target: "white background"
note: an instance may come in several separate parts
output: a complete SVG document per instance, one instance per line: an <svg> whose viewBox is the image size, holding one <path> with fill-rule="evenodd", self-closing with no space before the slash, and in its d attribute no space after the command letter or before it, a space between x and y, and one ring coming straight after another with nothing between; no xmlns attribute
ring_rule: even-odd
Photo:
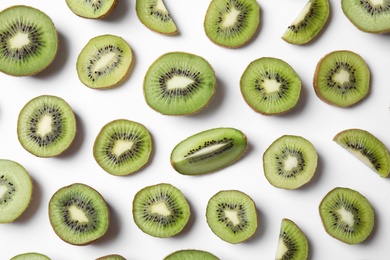
<svg viewBox="0 0 390 260"><path fill-rule="evenodd" d="M390 184L388 179L383 179L331 140L336 133L349 128L359 128L369 131L390 147L390 116L389 55L389 36L364 33L352 25L342 12L340 1L331 1L331 13L328 23L319 37L312 44L297 46L286 43L280 38L287 26L293 21L305 4L307 0L268 0L258 1L261 7L261 23L258 32L250 43L240 49L227 49L213 44L206 36L203 29L203 21L209 1L165 0L166 4L180 31L178 36L164 36L149 30L137 19L134 0L122 0L112 14L104 20L90 20L79 17L72 13L64 1L42 0L38 1L18 0L1 0L0 9L19 4L33 5L51 16L59 34L60 47L54 63L44 71L33 77L16 77L0 74L0 158L11 159L23 165L33 178L35 188L30 206L15 223L0 225L1 259L8 259L17 254L32 251L43 253L54 259L92 259L117 252L128 259L161 259L175 250L191 248L209 251L222 259L274 259L281 219L288 218L296 222L308 237L310 248L310 259L378 260L385 259L390 235ZM170 51L186 51L204 57L214 68L218 83L215 97L208 106L196 115L181 117L163 116L147 106L142 93L143 78L148 68L157 57ZM59 188L77 182L85 183L99 191L108 203L111 211L111 222L107 235L89 246L74 246L66 243L56 236L49 223L47 206L50 198ZM72 147L58 158L38 158L25 151L18 141L16 131L18 113L29 100L43 94L57 95L68 102L77 116L78 132ZM289 63L301 77L303 84L302 94L297 106L286 115L269 117L256 113L244 102L239 89L239 79L250 62L264 56L280 58ZM248 136L249 147L244 157L236 163L220 171L204 176L183 176L174 171L169 162L170 152L179 141L200 131L221 126L238 128ZM92 150L94 140L103 125L119 117L143 123L153 135L154 151L150 163L142 170L131 176L117 177L104 172L93 159ZM326 53L342 49L350 50L359 54L366 60L372 75L371 92L365 100L351 108L337 108L324 103L314 93L312 81L316 64ZM192 216L185 230L179 236L163 239L152 237L140 231L134 223L132 216L132 203L135 193L143 187L163 182L170 183L181 189L191 206ZM133 49L135 60L133 71L122 85L110 90L93 90L83 85L78 79L75 66L78 54L89 39L102 34L113 34L123 37ZM375 228L367 241L358 245L348 245L331 237L324 231L318 211L318 205L326 193L337 186L355 189L364 195L372 204L376 214ZM266 148L283 134L300 135L311 141L319 154L318 170L312 181L301 189L289 191L275 188L265 179L262 168L262 156ZM219 191L227 189L238 189L250 195L256 203L259 215L259 229L251 240L234 246L223 241L213 234L206 223L205 210L209 198Z"/></svg>

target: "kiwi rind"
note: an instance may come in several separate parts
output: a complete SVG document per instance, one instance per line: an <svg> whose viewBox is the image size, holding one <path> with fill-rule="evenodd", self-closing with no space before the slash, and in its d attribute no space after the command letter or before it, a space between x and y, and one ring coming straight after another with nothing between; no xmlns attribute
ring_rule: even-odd
<svg viewBox="0 0 390 260"><path fill-rule="evenodd" d="M111 255L106 255L98 258L95 260L125 260L127 259L122 256L118 254L109 254Z"/></svg>
<svg viewBox="0 0 390 260"><path fill-rule="evenodd" d="M182 249L184 250L179 250L172 253L166 256L163 260L184 260L182 259L189 260L218 260L219 258L207 251L196 249Z"/></svg>
<svg viewBox="0 0 390 260"><path fill-rule="evenodd" d="M95 3L95 1L81 0L66 0L66 3L70 10L75 14L80 17L86 18L89 19L101 19L106 17L107 16L114 10L118 3L118 0L102 0L97 2L99 3ZM96 6L96 4L101 4L101 6Z"/></svg>
<svg viewBox="0 0 390 260"><path fill-rule="evenodd" d="M47 256L43 254L34 252L26 252L28 253L24 253L16 255L9 260L49 260L51 259Z"/></svg>

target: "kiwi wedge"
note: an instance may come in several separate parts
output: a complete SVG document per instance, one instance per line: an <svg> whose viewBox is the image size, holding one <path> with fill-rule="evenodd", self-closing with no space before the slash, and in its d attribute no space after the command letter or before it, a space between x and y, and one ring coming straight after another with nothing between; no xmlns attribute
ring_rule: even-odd
<svg viewBox="0 0 390 260"><path fill-rule="evenodd" d="M108 15L114 10L118 3L118 0L66 0L66 3L71 11L75 14L81 17L91 19L98 19L106 17Z"/></svg>
<svg viewBox="0 0 390 260"><path fill-rule="evenodd" d="M237 129L233 128L220 127L206 130L193 135L183 140L176 145L172 151L170 158L171 164L176 171L184 175L200 175L210 173L226 167L238 160L245 152L247 145L246 135Z"/></svg>
<svg viewBox="0 0 390 260"><path fill-rule="evenodd" d="M213 233L223 240L232 244L242 243L252 237L256 231L258 226L258 218L255 203L247 194L237 190L223 190L215 194L208 202L206 210L206 218L209 226Z"/></svg>
<svg viewBox="0 0 390 260"><path fill-rule="evenodd" d="M17 5L8 8L0 12L0 71L13 76L27 76L34 75L48 67L53 61L57 53L58 45L58 37L56 29L50 17L38 9L29 6Z"/></svg>
<svg viewBox="0 0 390 260"><path fill-rule="evenodd" d="M289 43L294 44L305 44L313 40L323 28L328 19L330 11L329 0L309 0L299 14L292 23L288 27L282 36L282 39Z"/></svg>
<svg viewBox="0 0 390 260"><path fill-rule="evenodd" d="M240 87L242 95L247 104L255 111L264 115L278 115L286 113L292 109L297 103L300 96L302 85L300 77L290 65L283 60L271 57L262 57L251 62L242 75L240 82Z"/></svg>
<svg viewBox="0 0 390 260"><path fill-rule="evenodd" d="M127 259L122 256L117 254L111 254L109 255L103 256L96 259L97 260L125 260Z"/></svg>
<svg viewBox="0 0 390 260"><path fill-rule="evenodd" d="M337 144L344 148L379 175L384 178L388 177L390 170L390 156L389 152L387 148L382 141L369 132L361 129L347 129L338 133L333 139Z"/></svg>
<svg viewBox="0 0 390 260"><path fill-rule="evenodd" d="M132 174L142 168L149 160L152 149L152 138L147 128L140 123L124 119L119 119L107 123L101 130L95 140L93 148L93 154L96 161L105 171L113 175L120 176Z"/></svg>
<svg viewBox="0 0 390 260"><path fill-rule="evenodd" d="M263 154L263 167L265 176L270 183L272 185L279 188L288 189L297 189L309 182L314 175L317 167L318 160L318 156L314 146L311 142L301 136L287 135L283 135L272 143Z"/></svg>
<svg viewBox="0 0 390 260"><path fill-rule="evenodd" d="M367 96L370 88L370 71L364 59L359 55L351 51L343 50L339 50L327 54L317 64L314 76L313 82L315 93L320 99L329 104L340 107L349 107L357 103Z"/></svg>
<svg viewBox="0 0 390 260"><path fill-rule="evenodd" d="M88 87L95 89L105 89L114 87L121 83L129 73L133 60L132 50L129 44L121 37L114 35L106 34L97 36L89 40L89 41L80 52L76 64L76 69L81 82Z"/></svg>
<svg viewBox="0 0 390 260"><path fill-rule="evenodd" d="M186 199L180 190L171 184L163 183L145 187L137 192L133 201L133 216L135 223L141 231L154 237L163 238L171 237L176 235L182 231L188 222L191 214L190 211L190 207Z"/></svg>
<svg viewBox="0 0 390 260"><path fill-rule="evenodd" d="M190 249L187 249L183 250L179 250L172 253L165 257L164 260L184 260L182 259L189 260L219 260L219 258L212 254L208 252L203 250Z"/></svg>
<svg viewBox="0 0 390 260"><path fill-rule="evenodd" d="M177 116L193 114L199 111L209 103L215 92L216 84L216 78L213 69L209 63L203 58L194 54L182 52L170 52L159 57L149 68L144 78L144 83L143 87L145 100L150 107L160 113L166 115L173 115Z"/></svg>
<svg viewBox="0 0 390 260"><path fill-rule="evenodd" d="M305 235L299 227L292 220L284 218L286 219L282 219L279 236L279 238L275 260L304 260L308 259L309 246L308 241Z"/></svg>
<svg viewBox="0 0 390 260"><path fill-rule="evenodd" d="M68 186L63 187L56 191L49 201L49 207L48 207L50 223L55 233L64 241L70 244L77 245L84 245L92 243L103 236L107 231L109 224L109 209L104 199L99 192L91 187L81 183L75 183Z"/></svg>
<svg viewBox="0 0 390 260"><path fill-rule="evenodd" d="M29 253L25 253L19 254L11 258L10 260L49 260L51 259L47 256L43 254L34 252L27 252Z"/></svg>
<svg viewBox="0 0 390 260"><path fill-rule="evenodd" d="M322 200L319 207L320 214L323 225L328 234L337 239L348 244L357 244L362 242L367 239L373 229L375 220L375 213L370 203L362 194L355 190L349 188L337 187L329 192Z"/></svg>
<svg viewBox="0 0 390 260"><path fill-rule="evenodd" d="M254 37L260 23L260 7L256 0L212 0L209 5L204 20L204 29L207 36L211 41L218 45L229 48L237 48L244 45Z"/></svg>

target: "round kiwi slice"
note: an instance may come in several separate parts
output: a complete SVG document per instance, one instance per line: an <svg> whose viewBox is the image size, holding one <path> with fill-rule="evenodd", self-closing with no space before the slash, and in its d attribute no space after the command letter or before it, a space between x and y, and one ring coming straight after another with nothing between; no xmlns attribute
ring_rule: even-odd
<svg viewBox="0 0 390 260"><path fill-rule="evenodd" d="M318 63L315 72L313 82L315 92L320 99L329 104L340 107L349 107L359 102L368 94L370 86L370 71L364 59L359 55L351 51L343 50L327 53Z"/></svg>
<svg viewBox="0 0 390 260"><path fill-rule="evenodd" d="M241 92L248 105L257 112L266 115L278 115L286 113L292 109L297 103L300 96L302 83L300 77L288 63L280 59L269 57L263 57L251 62L245 70L240 81Z"/></svg>
<svg viewBox="0 0 390 260"><path fill-rule="evenodd" d="M101 130L95 140L93 150L93 154L96 161L104 170L113 175L121 176L130 174L135 172L142 168L149 160L152 149L152 141L151 136L146 127L139 123L124 119L119 119L107 123Z"/></svg>
<svg viewBox="0 0 390 260"><path fill-rule="evenodd" d="M0 13L0 71L13 76L26 76L33 75L41 71L50 65L54 59L56 55L58 47L58 37L56 29L50 17L38 9L28 6L20 5L7 8Z"/></svg>
<svg viewBox="0 0 390 260"><path fill-rule="evenodd" d="M213 68L204 58L193 54L181 52L170 52L159 57L149 68L144 79L144 96L147 103L150 107L162 114L169 115L187 115L195 113L199 111L209 103L215 92L216 84L216 79Z"/></svg>
<svg viewBox="0 0 390 260"><path fill-rule="evenodd" d="M187 249L183 250L175 251L164 258L164 260L183 260L181 259L190 260L218 260L219 258L212 254L206 251L193 249Z"/></svg>
<svg viewBox="0 0 390 260"><path fill-rule="evenodd" d="M181 191L173 185L164 183L158 184L146 187L137 192L133 201L133 217L136 225L145 233L155 237L164 238L171 237L181 232L188 222L190 217L190 207L187 201Z"/></svg>
<svg viewBox="0 0 390 260"><path fill-rule="evenodd" d="M260 7L256 0L212 0L208 7L204 21L204 29L207 36L211 41L218 45L229 48L238 48L245 44L256 35L255 34L260 23Z"/></svg>
<svg viewBox="0 0 390 260"><path fill-rule="evenodd" d="M95 19L103 18L110 14L115 8L117 6L118 0L66 0L66 3L72 12L77 15L84 18Z"/></svg>
<svg viewBox="0 0 390 260"><path fill-rule="evenodd" d="M87 86L94 89L102 89L111 88L117 86L129 73L133 59L132 49L128 43L122 38L118 36L106 34L107 35L100 35L93 38L87 43L81 51L77 59L76 68L80 81Z"/></svg>
<svg viewBox="0 0 390 260"><path fill-rule="evenodd" d="M76 183L71 185L63 187L54 193L49 202L49 217L51 225L56 234L65 242L75 245L86 245L102 237L107 231L109 224L109 209L103 197L94 189L82 183Z"/></svg>
<svg viewBox="0 0 390 260"><path fill-rule="evenodd" d="M27 253L19 254L11 258L10 260L50 260L50 258L43 254L34 252L29 252Z"/></svg>
<svg viewBox="0 0 390 260"><path fill-rule="evenodd" d="M317 167L318 157L317 153L312 143L306 139L300 136L288 135L284 135L272 143L263 154L263 165L265 177L275 187L287 189L296 189L304 185L310 181L314 175Z"/></svg>
<svg viewBox="0 0 390 260"><path fill-rule="evenodd" d="M0 159L0 223L8 223L12 222L18 218L27 208L31 200L33 188L33 184L30 176L26 169L18 163L10 160L4 159Z"/></svg>
<svg viewBox="0 0 390 260"><path fill-rule="evenodd" d="M96 259L97 260L125 260L127 259L122 256L117 254L111 254L109 255L103 256Z"/></svg>
<svg viewBox="0 0 390 260"><path fill-rule="evenodd" d="M52 157L60 155L63 152L70 146L74 139L76 134L76 121L75 116L71 108L66 101L59 97L48 95L43 95L32 99L23 107L18 117L17 130L18 138L22 146L29 152L38 157Z"/></svg>
<svg viewBox="0 0 390 260"><path fill-rule="evenodd" d="M362 194L355 190L349 188L337 187L329 192L322 200L319 207L320 215L326 232L333 237L343 242L350 244L357 244L363 242L370 234L373 229L375 220L374 211L370 203Z"/></svg>

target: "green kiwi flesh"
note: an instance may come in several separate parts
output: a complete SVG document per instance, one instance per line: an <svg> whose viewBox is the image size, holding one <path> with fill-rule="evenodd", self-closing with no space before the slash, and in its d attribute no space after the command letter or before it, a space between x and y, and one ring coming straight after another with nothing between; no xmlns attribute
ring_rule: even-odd
<svg viewBox="0 0 390 260"><path fill-rule="evenodd" d="M34 252L27 252L29 253L25 253L17 255L11 258L10 260L50 260L50 258L43 254Z"/></svg>
<svg viewBox="0 0 390 260"><path fill-rule="evenodd" d="M93 154L96 161L105 171L113 175L121 176L128 175L137 171L147 164L151 155L152 147L152 138L147 128L140 123L124 119L119 119L107 123L101 130L95 140L93 148Z"/></svg>
<svg viewBox="0 0 390 260"><path fill-rule="evenodd" d="M288 189L296 189L308 183L314 175L317 167L318 160L318 156L314 146L311 142L301 136L287 135L283 135L272 143L263 154L263 167L265 176L270 183L272 185L279 188Z"/></svg>
<svg viewBox="0 0 390 260"><path fill-rule="evenodd" d="M319 208L321 219L325 229L328 234L337 239L348 244L357 244L365 241L370 234L374 226L375 216L374 211L370 203L362 194L355 190L349 188L337 187L329 192L321 201Z"/></svg>
<svg viewBox="0 0 390 260"><path fill-rule="evenodd" d="M175 251L164 258L164 260L183 260L181 259L190 260L218 260L219 258L212 254L206 251L193 249L187 249L183 250Z"/></svg>
<svg viewBox="0 0 390 260"><path fill-rule="evenodd" d="M4 159L0 159L0 223L10 223L14 221L21 216L21 215L27 208L31 200L33 188L33 183L31 178L29 174L23 166L16 162L10 160Z"/></svg>
<svg viewBox="0 0 390 260"><path fill-rule="evenodd" d="M96 260L125 260L127 259L122 256L117 254L110 254L112 255L108 255L97 258Z"/></svg>
<svg viewBox="0 0 390 260"><path fill-rule="evenodd" d="M282 219L279 236L279 238L275 260L304 260L308 258L309 246L308 241L305 235L299 227L294 222L289 219Z"/></svg>
<svg viewBox="0 0 390 260"><path fill-rule="evenodd" d="M305 44L309 42L314 39L323 28L328 19L330 11L329 0L309 0L299 14L292 23L292 24L288 26L282 37L283 40L292 44Z"/></svg>
<svg viewBox="0 0 390 260"><path fill-rule="evenodd" d="M237 190L223 190L214 195L208 202L206 210L206 218L209 226L213 233L226 242L233 244L237 244L245 241L252 237L257 230L258 224L256 207L254 201L246 194Z"/></svg>
<svg viewBox="0 0 390 260"><path fill-rule="evenodd" d="M255 36L255 34L260 23L260 8L256 0L212 0L208 7L204 21L204 29L207 36L211 41L218 45L229 48L237 48L242 46Z"/></svg>
<svg viewBox="0 0 390 260"><path fill-rule="evenodd" d="M41 11L35 8L28 6L18 5L7 8L0 13L0 71L7 74L15 76L28 76L36 74L49 66L56 56L58 47L58 37L56 29L50 17Z"/></svg>
<svg viewBox="0 0 390 260"><path fill-rule="evenodd" d="M302 83L299 76L290 65L283 60L271 57L263 57L251 62L245 70L240 81L240 87L242 95L247 104L255 111L264 115L278 115L286 113L292 109L297 103L301 94Z"/></svg>
<svg viewBox="0 0 390 260"><path fill-rule="evenodd" d="M31 100L24 106L19 114L17 126L17 133L19 141L26 150L37 157L53 157L59 155L69 148L75 137L76 133L76 118L71 108L68 103L60 97L47 95L43 95L34 98Z"/></svg>
<svg viewBox="0 0 390 260"><path fill-rule="evenodd" d="M89 40L89 41L81 51L77 59L76 68L80 81L88 87L95 89L105 89L114 87L121 83L129 73L133 60L132 50L129 44L121 37L114 35L107 34L97 36Z"/></svg>
<svg viewBox="0 0 390 260"><path fill-rule="evenodd" d="M49 201L49 217L51 225L56 234L64 241L70 244L77 245L84 245L89 244L103 236L107 231L109 224L109 209L103 197L94 189L82 183L75 183L71 185L63 187L56 191Z"/></svg>
<svg viewBox="0 0 390 260"><path fill-rule="evenodd" d="M66 3L71 11L75 14L81 17L85 18L94 19L98 19L103 18L110 14L115 8L117 6L118 0L66 0Z"/></svg>
<svg viewBox="0 0 390 260"><path fill-rule="evenodd" d="M317 64L314 76L313 82L315 93L320 99L329 104L340 107L349 107L357 103L366 97L370 88L370 71L364 59L359 55L353 52L345 50L330 52L322 58Z"/></svg>
<svg viewBox="0 0 390 260"><path fill-rule="evenodd" d="M337 144L344 148L374 171L379 174L379 176L386 178L390 172L390 155L388 150L386 146L379 139L369 132L361 129L348 129L338 133L333 139Z"/></svg>
<svg viewBox="0 0 390 260"><path fill-rule="evenodd" d="M187 201L181 191L173 185L165 183L158 184L146 187L137 192L133 201L133 216L135 223L141 231L154 237L165 238L174 236L181 232L188 222L191 214L190 211L190 207Z"/></svg>
<svg viewBox="0 0 390 260"><path fill-rule="evenodd" d="M184 175L200 175L210 173L226 167L238 160L245 152L247 145L247 140L245 135L240 130L233 128L222 128L215 128L202 131L183 140L176 145L172 151L170 156L171 164L176 171Z"/></svg>

